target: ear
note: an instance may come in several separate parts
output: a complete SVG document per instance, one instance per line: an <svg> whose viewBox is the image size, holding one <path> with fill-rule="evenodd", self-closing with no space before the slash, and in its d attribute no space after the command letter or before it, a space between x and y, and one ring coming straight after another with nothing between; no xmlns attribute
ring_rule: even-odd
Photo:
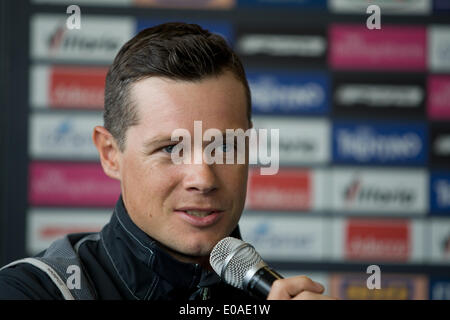
<svg viewBox="0 0 450 320"><path fill-rule="evenodd" d="M93 141L98 151L103 169L106 175L114 179L120 180L120 166L119 157L121 152L114 138L109 131L105 128L101 126L95 126L93 133Z"/></svg>

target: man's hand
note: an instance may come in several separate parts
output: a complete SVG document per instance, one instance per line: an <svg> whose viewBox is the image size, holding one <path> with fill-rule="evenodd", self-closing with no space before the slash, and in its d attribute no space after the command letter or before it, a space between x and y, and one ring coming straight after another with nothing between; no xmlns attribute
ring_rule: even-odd
<svg viewBox="0 0 450 320"><path fill-rule="evenodd" d="M296 276L288 278L276 280L273 284L269 294L266 300L337 300L322 294L325 289L320 283L316 282L305 276Z"/></svg>

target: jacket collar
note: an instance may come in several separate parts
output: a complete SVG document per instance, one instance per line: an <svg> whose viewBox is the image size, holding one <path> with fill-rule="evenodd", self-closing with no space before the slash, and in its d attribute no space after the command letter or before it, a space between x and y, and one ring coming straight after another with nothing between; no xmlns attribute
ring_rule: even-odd
<svg viewBox="0 0 450 320"><path fill-rule="evenodd" d="M200 287L209 286L217 284L221 281L216 273L202 269L200 265L178 261L161 248L158 243L143 231L131 220L121 197L116 204L113 214L109 223L101 232L102 240L115 271L126 289L128 295L140 300L155 299L186 299ZM230 236L241 238L238 225Z"/></svg>

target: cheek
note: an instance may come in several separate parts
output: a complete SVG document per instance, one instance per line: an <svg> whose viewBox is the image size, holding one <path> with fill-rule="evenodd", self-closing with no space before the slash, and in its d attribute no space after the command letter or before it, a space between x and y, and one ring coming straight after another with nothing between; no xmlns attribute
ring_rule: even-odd
<svg viewBox="0 0 450 320"><path fill-rule="evenodd" d="M123 187L130 190L137 189L141 189L144 185L146 170L145 166L142 166L135 158L129 157L121 163L122 167L121 174L121 180Z"/></svg>
<svg viewBox="0 0 450 320"><path fill-rule="evenodd" d="M134 157L123 162L124 168L122 177L123 193L128 193L128 198L133 198L133 202L139 204L140 210L145 209L146 212L151 212L158 208L163 208L165 202L176 185L177 178L176 171L168 165L159 161L141 161L138 157Z"/></svg>
<svg viewBox="0 0 450 320"><path fill-rule="evenodd" d="M245 193L246 189L248 172L248 165L233 165L229 167L225 165L221 168L220 173L221 179L225 187L228 191L237 195L235 198L239 198L239 194L243 196L241 197L245 197Z"/></svg>

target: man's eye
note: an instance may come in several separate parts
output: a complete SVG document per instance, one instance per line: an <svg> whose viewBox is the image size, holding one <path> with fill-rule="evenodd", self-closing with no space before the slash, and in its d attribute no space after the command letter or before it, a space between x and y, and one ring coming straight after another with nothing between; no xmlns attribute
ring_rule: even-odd
<svg viewBox="0 0 450 320"><path fill-rule="evenodd" d="M167 153L172 153L175 146L176 145L168 145L170 146L166 146L161 149L163 151Z"/></svg>

